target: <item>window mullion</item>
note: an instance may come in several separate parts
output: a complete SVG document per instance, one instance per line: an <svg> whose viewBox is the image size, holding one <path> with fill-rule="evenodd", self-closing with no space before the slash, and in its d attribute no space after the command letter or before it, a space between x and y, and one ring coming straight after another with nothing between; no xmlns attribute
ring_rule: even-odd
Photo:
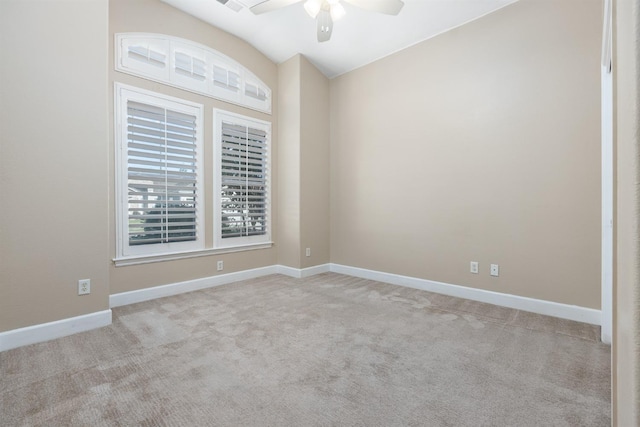
<svg viewBox="0 0 640 427"><path fill-rule="evenodd" d="M166 108L164 111L164 186L163 203L164 215L165 219L163 224L163 228L164 236L165 243L169 243L168 225L169 223L169 204L168 195L169 191L168 184L168 134L167 130L168 122L168 111Z"/></svg>
<svg viewBox="0 0 640 427"><path fill-rule="evenodd" d="M248 170L249 158L249 128L248 125L245 129L245 162L244 166L245 180L245 190L244 197L245 201L244 206L246 214L245 215L245 220L244 224L245 236L249 236L249 227L250 215L248 199L249 187L249 174Z"/></svg>

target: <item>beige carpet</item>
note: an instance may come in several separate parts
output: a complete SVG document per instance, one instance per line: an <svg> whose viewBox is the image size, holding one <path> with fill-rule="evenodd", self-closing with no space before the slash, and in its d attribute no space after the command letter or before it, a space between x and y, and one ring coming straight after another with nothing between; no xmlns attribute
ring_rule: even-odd
<svg viewBox="0 0 640 427"><path fill-rule="evenodd" d="M1 395L0 426L77 426L209 426L383 426L406 425L445 426L610 426L610 348L598 342L597 327L340 275L329 273L305 279L294 279L277 275L114 309L114 324L102 329L0 353Z"/></svg>

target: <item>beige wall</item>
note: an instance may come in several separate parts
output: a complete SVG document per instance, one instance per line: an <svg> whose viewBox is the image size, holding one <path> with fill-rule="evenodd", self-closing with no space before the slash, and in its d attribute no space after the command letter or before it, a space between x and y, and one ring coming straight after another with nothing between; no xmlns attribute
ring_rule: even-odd
<svg viewBox="0 0 640 427"><path fill-rule="evenodd" d="M325 264L330 261L330 214L329 205L330 201L329 188L329 80L312 64L306 58L301 57L300 65L301 83L301 149L300 158L301 180L301 244L302 268ZM306 248L311 248L311 256L307 258L305 252Z"/></svg>
<svg viewBox="0 0 640 427"><path fill-rule="evenodd" d="M1 0L0 8L0 188L0 332L108 309L108 191L108 123L106 115L108 89L107 82L107 0L66 1L23 1ZM91 295L77 296L77 280L91 278Z"/></svg>
<svg viewBox="0 0 640 427"><path fill-rule="evenodd" d="M329 263L329 252L329 80L306 59L301 55L297 55L279 65L279 114L280 120L279 149L279 213L278 260L279 264L294 268L304 268ZM306 248L311 248L311 256L306 257Z"/></svg>
<svg viewBox="0 0 640 427"><path fill-rule="evenodd" d="M296 55L278 66L279 90L278 94L279 102L279 131L278 138L279 142L278 159L279 170L278 191L279 196L278 201L279 210L277 247L278 251L278 264L294 268L300 268L301 255L300 250L300 131L300 90L300 67L301 55Z"/></svg>
<svg viewBox="0 0 640 427"><path fill-rule="evenodd" d="M640 126L638 119L640 112L640 32L640 1L619 0L615 2L614 23L614 76L616 99L616 110L615 114L617 162L617 207L615 301L615 308L613 351L613 404L614 426L640 426L640 224Z"/></svg>
<svg viewBox="0 0 640 427"><path fill-rule="evenodd" d="M601 1L541 1L523 0L487 16L331 81L331 262L597 309L600 305L600 60L602 5ZM480 275L469 274L469 261L480 261ZM500 278L489 276L489 263L500 264Z"/></svg>
<svg viewBox="0 0 640 427"><path fill-rule="evenodd" d="M272 182L277 182L278 130L277 121L278 101L278 77L276 65L250 45L236 37L209 25L158 0L109 0L110 71L110 105L113 105L113 82L115 81L204 104L205 128L205 201L206 207L205 227L206 245L212 247L213 197L211 184L213 180L213 150L212 145L213 109L217 108L272 122ZM113 46L114 32L142 32L159 33L191 40L208 46L230 57L245 66L272 89L273 97L272 115L259 112L115 71L113 63ZM112 294L199 278L273 265L277 263L277 252L275 248L255 250L133 266L110 267L110 290ZM109 207L111 229L110 238L110 257L115 257L115 208L112 201ZM277 236L277 185L272 185L273 196L272 211L272 240ZM113 144L110 149L111 161L109 182L114 182ZM215 265L218 260L224 260L224 271L218 272ZM113 202L113 185L110 198ZM109 121L113 124L113 112Z"/></svg>

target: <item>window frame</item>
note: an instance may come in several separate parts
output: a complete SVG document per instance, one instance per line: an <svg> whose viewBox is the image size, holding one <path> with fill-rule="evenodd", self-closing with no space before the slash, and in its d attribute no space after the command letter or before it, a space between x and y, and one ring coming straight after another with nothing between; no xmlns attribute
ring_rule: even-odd
<svg viewBox="0 0 640 427"><path fill-rule="evenodd" d="M271 209L272 183L271 155L272 137L272 126L271 122L266 121L220 109L213 109L213 148L214 156L213 197L213 212L214 248L229 249L246 247L254 245L271 245L272 221ZM221 207L222 201L222 167L221 163L222 157L222 124L225 119L234 124L254 128L265 132L265 138L266 150L264 162L266 171L265 184L265 194L264 198L266 221L266 233L262 235L226 238L222 238L222 211Z"/></svg>
<svg viewBox="0 0 640 427"><path fill-rule="evenodd" d="M153 33L133 32L135 33L116 33L114 43L115 67L116 71L125 73L162 83L171 86L268 114L272 113L272 93L271 88L244 66L226 55L208 46L187 39L161 34ZM176 54L185 55L204 62L205 79L190 78L186 73L177 72L177 67ZM223 87L215 84L215 66L232 72L238 76L238 90ZM157 55L162 55L164 59L163 66L151 64L146 61L139 61L130 57L129 52L134 47L151 50ZM256 94L252 94L254 86Z"/></svg>
<svg viewBox="0 0 640 427"><path fill-rule="evenodd" d="M115 97L114 107L115 177L116 242L117 260L139 258L149 256L163 256L202 250L205 246L206 227L204 219L205 211L205 187L203 154L204 150L204 105L163 94L115 82ZM131 245L129 243L128 186L129 182L128 173L128 115L127 110L129 101L133 101L196 116L196 189L195 193L196 201L196 215L195 240L183 242Z"/></svg>

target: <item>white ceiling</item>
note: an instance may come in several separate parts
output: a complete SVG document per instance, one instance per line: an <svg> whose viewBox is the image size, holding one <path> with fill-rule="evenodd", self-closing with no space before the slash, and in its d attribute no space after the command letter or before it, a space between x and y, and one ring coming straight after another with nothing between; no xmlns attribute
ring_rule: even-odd
<svg viewBox="0 0 640 427"><path fill-rule="evenodd" d="M331 40L323 43L316 42L316 22L306 14L302 2L260 15L255 15L247 8L264 0L235 0L244 6L241 11L236 12L214 0L162 0L162 1L245 40L276 63L281 63L298 53L302 54L329 78L335 77L492 12L518 0L403 0L405 5L397 17L369 12L343 2L347 15L335 24Z"/></svg>

